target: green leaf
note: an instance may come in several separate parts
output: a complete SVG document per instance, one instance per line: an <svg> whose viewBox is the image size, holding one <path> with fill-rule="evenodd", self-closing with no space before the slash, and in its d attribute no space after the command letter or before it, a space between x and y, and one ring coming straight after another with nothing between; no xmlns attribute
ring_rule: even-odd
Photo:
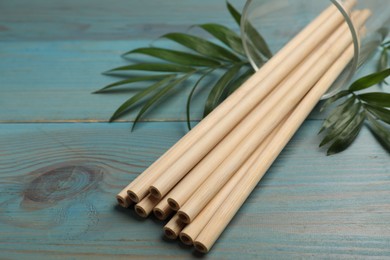
<svg viewBox="0 0 390 260"><path fill-rule="evenodd" d="M123 55L134 54L143 54L158 58L164 60L172 62L178 64L192 66L201 66L212 67L221 65L221 63L215 60L205 57L189 53L167 49L151 47L147 48L139 48L128 52Z"/></svg>
<svg viewBox="0 0 390 260"><path fill-rule="evenodd" d="M390 152L390 131L379 123L373 118L370 116L368 116L368 119L370 123L369 126L370 130L371 130L377 139L385 149L389 152Z"/></svg>
<svg viewBox="0 0 390 260"><path fill-rule="evenodd" d="M226 73L219 79L211 90L206 102L204 110L204 115L202 116L206 117L221 101L221 97L225 89L228 85L231 80L236 76L239 71L241 67L242 66L233 66L233 67L226 71Z"/></svg>
<svg viewBox="0 0 390 260"><path fill-rule="evenodd" d="M132 129L132 131L137 123L147 110L161 98L165 95L177 85L181 83L190 77L194 74L194 72L190 72L181 77L176 79L168 84L155 94L145 103L139 112L133 123Z"/></svg>
<svg viewBox="0 0 390 260"><path fill-rule="evenodd" d="M359 98L369 104L370 104L383 107L390 107L390 93L374 92L370 93L367 93L358 95Z"/></svg>
<svg viewBox="0 0 390 260"><path fill-rule="evenodd" d="M344 102L335 108L330 114L324 121L319 132L319 134L323 132L326 128L327 129L337 122L337 120L345 114L349 110L350 106L352 106L356 100L357 99L353 96L349 98Z"/></svg>
<svg viewBox="0 0 390 260"><path fill-rule="evenodd" d="M227 61L231 61L238 62L242 60L238 57L230 51L218 45L206 40L199 37L190 35L182 33L169 33L162 36L164 38L166 38L176 42L205 56Z"/></svg>
<svg viewBox="0 0 390 260"><path fill-rule="evenodd" d="M150 81L160 79L169 76L174 75L172 74L163 74L159 75L143 76L138 77L134 77L119 81L108 85L97 91L93 92L94 93L102 93L107 91L118 86L121 86L127 84L144 81Z"/></svg>
<svg viewBox="0 0 390 260"><path fill-rule="evenodd" d="M337 120L328 131L327 134L322 141L319 146L321 147L327 144L337 138L359 113L359 111L361 107L361 103L355 103L354 105L343 114L343 116L340 116Z"/></svg>
<svg viewBox="0 0 390 260"><path fill-rule="evenodd" d="M254 46L257 49L268 59L272 58L272 53L269 48L268 45L265 40L257 30L249 23L247 25L246 23L248 37L251 41Z"/></svg>
<svg viewBox="0 0 390 260"><path fill-rule="evenodd" d="M378 84L388 77L390 74L390 68L379 72L368 75L359 79L353 83L351 85L349 88L350 91L359 91L370 87L374 85Z"/></svg>
<svg viewBox="0 0 390 260"><path fill-rule="evenodd" d="M387 27L381 27L381 28L377 30L377 31L381 37L381 41L384 41L387 37L389 34L389 28Z"/></svg>
<svg viewBox="0 0 390 260"><path fill-rule="evenodd" d="M257 66L257 67L261 67L265 62L264 63L264 59L257 49L250 43L248 43L247 46L248 56L250 56Z"/></svg>
<svg viewBox="0 0 390 260"><path fill-rule="evenodd" d="M388 124L390 124L390 110L380 107L374 106L367 104L365 104L365 108L378 119Z"/></svg>
<svg viewBox="0 0 390 260"><path fill-rule="evenodd" d="M388 42L384 42L382 45L382 46L387 47L389 47L390 45L390 41L386 41Z"/></svg>
<svg viewBox="0 0 390 260"><path fill-rule="evenodd" d="M356 138L358 135L363 125L365 117L365 113L363 112L362 112L351 121L349 125L345 128L344 129L336 140L329 148L327 152L327 155L332 155L343 151L349 147Z"/></svg>
<svg viewBox="0 0 390 260"><path fill-rule="evenodd" d="M255 48L259 50L265 57L269 59L272 57L272 53L269 48L268 45L264 39L250 23L248 21L248 23L244 25L248 27L247 28L248 35L252 42ZM241 23L241 15L228 1L227 3L227 7L230 13L235 20L240 27Z"/></svg>
<svg viewBox="0 0 390 260"><path fill-rule="evenodd" d="M172 64L164 63L139 63L137 64L136 64L115 68L106 72L105 74L118 71L129 71L127 70L134 71L143 71L164 72L190 72L195 70L194 68L185 66Z"/></svg>
<svg viewBox="0 0 390 260"><path fill-rule="evenodd" d="M213 71L215 70L213 69L212 69L202 75L197 81L194 85L187 99L186 109L187 125L189 130L191 130L191 124L190 113L192 97L196 89L199 85L202 80Z"/></svg>
<svg viewBox="0 0 390 260"><path fill-rule="evenodd" d="M206 23L208 24L203 24L198 26L200 27L209 33L236 52L242 55L245 55L241 39L235 32L225 26L213 23Z"/></svg>
<svg viewBox="0 0 390 260"><path fill-rule="evenodd" d="M228 10L231 15L239 26L240 26L241 20L241 14L228 2L226 2Z"/></svg>
<svg viewBox="0 0 390 260"><path fill-rule="evenodd" d="M243 84L249 77L253 75L255 71L254 70L253 68L249 68L249 69L245 71L245 72L235 79L231 81L227 89L226 97L229 96Z"/></svg>
<svg viewBox="0 0 390 260"><path fill-rule="evenodd" d="M327 99L327 100L323 105L320 110L320 112L321 112L326 109L329 105L333 103L339 99L346 96L351 93L347 90L345 90L338 92L338 93L331 97Z"/></svg>
<svg viewBox="0 0 390 260"><path fill-rule="evenodd" d="M380 59L378 63L378 71L384 71L387 67L388 69L388 55L386 47L385 49L384 47L381 53Z"/></svg>
<svg viewBox="0 0 390 260"><path fill-rule="evenodd" d="M125 102L116 110L112 116L109 121L111 122L117 119L122 116L127 112L129 112L129 109L143 98L171 80L177 75L169 75L171 76L167 76L163 79L158 82L139 92L135 95L133 96Z"/></svg>

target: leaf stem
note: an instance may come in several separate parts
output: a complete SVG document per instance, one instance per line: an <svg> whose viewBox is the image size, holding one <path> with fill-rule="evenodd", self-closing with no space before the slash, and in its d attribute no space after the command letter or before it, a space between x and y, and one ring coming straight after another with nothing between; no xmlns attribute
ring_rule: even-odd
<svg viewBox="0 0 390 260"><path fill-rule="evenodd" d="M201 76L199 78L193 87L188 97L186 106L187 124L189 130L193 129L192 128L191 126L190 111L192 97L196 89L202 80L216 69L214 68L212 69L210 69L207 71Z"/></svg>

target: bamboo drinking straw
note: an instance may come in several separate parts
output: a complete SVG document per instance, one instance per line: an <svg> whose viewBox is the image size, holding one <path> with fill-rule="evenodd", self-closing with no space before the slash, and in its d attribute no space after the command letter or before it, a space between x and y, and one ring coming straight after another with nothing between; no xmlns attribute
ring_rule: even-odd
<svg viewBox="0 0 390 260"><path fill-rule="evenodd" d="M179 210L195 191L226 158L233 150L237 150L236 148L245 136L249 134L250 130L261 124L268 127L268 132L265 131L264 128L257 130L262 132L264 138L277 122L273 124L266 123L261 121L280 101L283 97L286 110L293 108L287 103L292 102L284 98L285 96L298 102L303 95L307 92L310 85L306 85L304 92L295 91L292 96L289 93L293 87L322 56L326 52L330 45L348 30L347 24L343 24L333 35L333 36L326 41L327 43L322 45L321 49L315 52L315 54L310 56L309 60L305 62L305 66L299 66L271 93L235 128L208 154L171 190L167 196L171 208L175 210ZM276 111L276 117L268 117L274 121L277 117L280 121L284 115ZM253 134L258 137L262 134ZM243 153L239 155L245 155Z"/></svg>
<svg viewBox="0 0 390 260"><path fill-rule="evenodd" d="M240 122L240 125L236 127L208 154L167 194L169 206L174 210L178 211L181 207L210 175L242 141L250 132L250 130L261 124L260 120L269 112L273 105L264 108L263 104L259 104L244 120Z"/></svg>
<svg viewBox="0 0 390 260"><path fill-rule="evenodd" d="M253 129L257 126L262 125L261 119L269 113L280 99L284 97L290 90L291 86L285 85L288 81L285 79L282 84L286 89L282 93L278 87L278 93L269 94L274 98L270 101L269 96L261 103L236 127L211 151L166 195L169 204L172 209L177 211L191 196L199 187L213 172L236 148L249 133L251 129Z"/></svg>
<svg viewBox="0 0 390 260"><path fill-rule="evenodd" d="M166 174L155 180L151 185L149 190L152 195L158 198L166 195L193 167L223 138L267 95L276 85L282 81L284 77L290 73L311 51L341 23L343 19L342 15L338 13L338 15L321 26L318 30L313 33L313 37L308 39L298 46L296 50L283 61L283 66L280 66L266 77L261 83L261 87L253 88L251 94L246 96L223 118L212 128L195 143L179 158L166 170Z"/></svg>
<svg viewBox="0 0 390 260"><path fill-rule="evenodd" d="M158 199L154 197L149 194L149 195L145 197L145 198L135 205L135 212L140 216L146 218L152 211L155 206L159 203L160 199Z"/></svg>
<svg viewBox="0 0 390 260"><path fill-rule="evenodd" d="M163 228L165 236L170 239L176 239L179 235L180 231L184 228L186 224L180 220L178 216L176 215L174 215L168 223Z"/></svg>
<svg viewBox="0 0 390 260"><path fill-rule="evenodd" d="M297 85L294 90L279 102L275 102L275 106L261 122L250 135L245 138L223 162L196 191L178 212L179 217L186 223L190 223L219 190L229 179L240 166L245 161L261 142L274 128L283 118L302 98L345 49L352 41L351 37L347 32L346 25L339 28L325 43L306 60L302 64L286 83L291 83L291 86ZM357 20L358 27L367 17L362 16Z"/></svg>
<svg viewBox="0 0 390 260"><path fill-rule="evenodd" d="M119 205L125 208L128 208L131 204L132 206L133 202L130 198L127 193L127 191L123 190L118 194L117 194L116 198Z"/></svg>
<svg viewBox="0 0 390 260"><path fill-rule="evenodd" d="M157 218L161 220L165 220L173 211L170 207L169 205L166 197L165 197L154 207L153 212L156 217Z"/></svg>
<svg viewBox="0 0 390 260"><path fill-rule="evenodd" d="M253 85L248 83L236 91L203 120L191 131L178 142L154 163L118 194L117 199L120 205L124 207L128 207L128 198L136 202L138 202L147 195L150 184L155 180L174 162L178 159L185 150L198 140L199 137L208 132L211 127L222 118L247 94L251 92ZM289 56L291 52L297 48L307 37L312 36L313 32L325 21L332 19L336 16L337 9L332 5L327 9L318 17L304 29L268 62L264 65L260 71L250 78L251 82L257 82L262 80ZM356 4L356 0L345 1L345 8L348 10ZM319 40L323 39L319 36Z"/></svg>
<svg viewBox="0 0 390 260"><path fill-rule="evenodd" d="M282 150L305 119L321 97L338 76L353 57L353 45L351 45L340 57L323 76L320 80L304 98L300 103L275 136L267 147L265 152L261 154L247 172L233 191L225 201L219 208L214 215L195 240L194 245L197 250L205 253L209 251L212 246L248 196L255 187L275 159Z"/></svg>
<svg viewBox="0 0 390 260"><path fill-rule="evenodd" d="M184 244L191 245L197 236L208 222L218 208L225 200L239 182L240 180L257 158L264 150L269 143L274 137L278 129L280 129L282 122L262 143L244 164L240 168L226 184L218 193L207 205L201 212L197 217L180 232L180 239Z"/></svg>

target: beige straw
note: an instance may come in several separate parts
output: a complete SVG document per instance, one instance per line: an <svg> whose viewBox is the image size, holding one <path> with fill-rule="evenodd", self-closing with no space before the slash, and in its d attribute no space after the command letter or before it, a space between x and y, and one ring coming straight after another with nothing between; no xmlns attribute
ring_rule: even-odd
<svg viewBox="0 0 390 260"><path fill-rule="evenodd" d="M320 80L305 97L287 120L280 130L277 132L276 136L267 147L265 152L261 154L236 187L225 201L219 208L214 215L195 240L194 245L197 250L205 253L209 251L212 246L248 196L266 172L272 163L283 149L321 97L323 95L353 57L353 45L351 45L323 76Z"/></svg>
<svg viewBox="0 0 390 260"><path fill-rule="evenodd" d="M333 19L329 19L326 23L313 33L311 38L309 38L296 48L296 50L285 59L282 66L280 66L266 77L261 83L261 87L253 88L251 94L246 96L223 118L211 129L195 143L178 159L166 170L166 174L155 180L151 185L150 192L153 196L160 197L165 196L192 168L223 138L237 125L242 118L243 118L287 75L320 43L332 32L334 31L343 20L342 15L338 13ZM243 86L247 84L253 84L250 78Z"/></svg>
<svg viewBox="0 0 390 260"><path fill-rule="evenodd" d="M257 83L262 80L289 56L307 37L312 36L313 32L325 21L332 19L336 16L336 8L332 5L327 9L303 30L268 62L263 66L261 70L251 77L251 84L247 84L236 91L203 120L191 131L178 142L154 163L125 188L116 196L120 205L127 207L128 198L136 202L147 196L149 185L165 172L168 167L174 162L203 135L209 131L214 125L217 122L225 116L244 96L251 92L254 86L253 82ZM345 2L346 9L350 9L357 2L354 0ZM265 95L267 94L267 90L265 90Z"/></svg>
<svg viewBox="0 0 390 260"><path fill-rule="evenodd" d="M174 215L168 223L163 228L165 236L170 239L176 239L179 235L179 234L186 224L181 221L178 217L177 215Z"/></svg>
<svg viewBox="0 0 390 260"><path fill-rule="evenodd" d="M154 207L153 212L156 218L157 218L160 220L165 220L173 211L170 207L169 205L166 197L165 197Z"/></svg>
<svg viewBox="0 0 390 260"><path fill-rule="evenodd" d="M152 211L155 206L159 203L160 199L158 199L154 197L149 194L149 195L145 197L145 198L135 205L135 212L140 216L144 218L146 218Z"/></svg>
<svg viewBox="0 0 390 260"><path fill-rule="evenodd" d="M321 57L339 37L346 33L348 28L347 24L343 24L321 48L313 54L305 61L304 66L300 65L262 102L207 155L171 190L167 196L170 207L175 210L179 210L184 204L199 187L212 173L236 148L247 135L257 126L267 126L268 132L263 128L257 131L261 133L252 133L257 137L264 137L273 129L274 125L278 123L275 119L281 120L285 114L278 114L281 112L275 111L277 117L267 117L275 123L270 124L261 120L271 112L286 95L296 103L299 102L300 98L305 94L312 85L308 85L300 91L294 90L293 95L289 94L294 86ZM287 111L293 107L284 101L284 107Z"/></svg>
<svg viewBox="0 0 390 260"><path fill-rule="evenodd" d="M309 90L321 77L338 57L348 46L352 40L350 36L347 32L347 25L340 27L325 43L306 60L302 64L290 77L286 82L287 89L285 97L281 96L279 99L275 99L274 106L264 112L268 114L255 129L243 141L238 147L234 146L231 154L226 156L226 158L223 162L207 179L196 191L179 210L178 215L184 222L189 223L199 214L206 205L228 180L241 165L264 139L276 126L283 118L302 98ZM360 19L356 19L358 24L363 23L367 16L362 15ZM295 86L293 91L288 92L291 86ZM274 100L272 95L267 98Z"/></svg>
<svg viewBox="0 0 390 260"><path fill-rule="evenodd" d="M188 224L180 233L180 239L184 244L191 245L195 239L214 214L217 209L221 205L236 186L247 171L258 157L264 150L268 144L274 137L277 131L281 125L279 125L262 143L251 156L240 168L234 175L218 193L207 205L195 219L192 223Z"/></svg>
<svg viewBox="0 0 390 260"><path fill-rule="evenodd" d="M130 198L128 195L126 190L122 190L119 194L116 195L116 198L119 205L125 208L127 208L134 203Z"/></svg>

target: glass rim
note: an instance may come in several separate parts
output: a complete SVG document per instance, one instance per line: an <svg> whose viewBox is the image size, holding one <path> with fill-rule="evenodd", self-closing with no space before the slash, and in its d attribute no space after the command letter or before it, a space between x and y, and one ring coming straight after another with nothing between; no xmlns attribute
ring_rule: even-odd
<svg viewBox="0 0 390 260"><path fill-rule="evenodd" d="M342 83L344 84L349 83L356 72L358 68L360 52L360 40L358 32L356 29L350 16L343 6L343 1L339 0L328 0L335 6L342 15L344 19L347 24L352 37L352 41L354 46L354 55L352 59L348 68L348 72L345 78ZM248 18L249 8L253 0L247 0L244 6L240 23L241 38L245 53L253 69L257 71L261 68L253 59L248 48L247 43L245 29L245 22ZM340 86L327 92L322 96L321 100L329 98L336 94L339 90L342 84Z"/></svg>

